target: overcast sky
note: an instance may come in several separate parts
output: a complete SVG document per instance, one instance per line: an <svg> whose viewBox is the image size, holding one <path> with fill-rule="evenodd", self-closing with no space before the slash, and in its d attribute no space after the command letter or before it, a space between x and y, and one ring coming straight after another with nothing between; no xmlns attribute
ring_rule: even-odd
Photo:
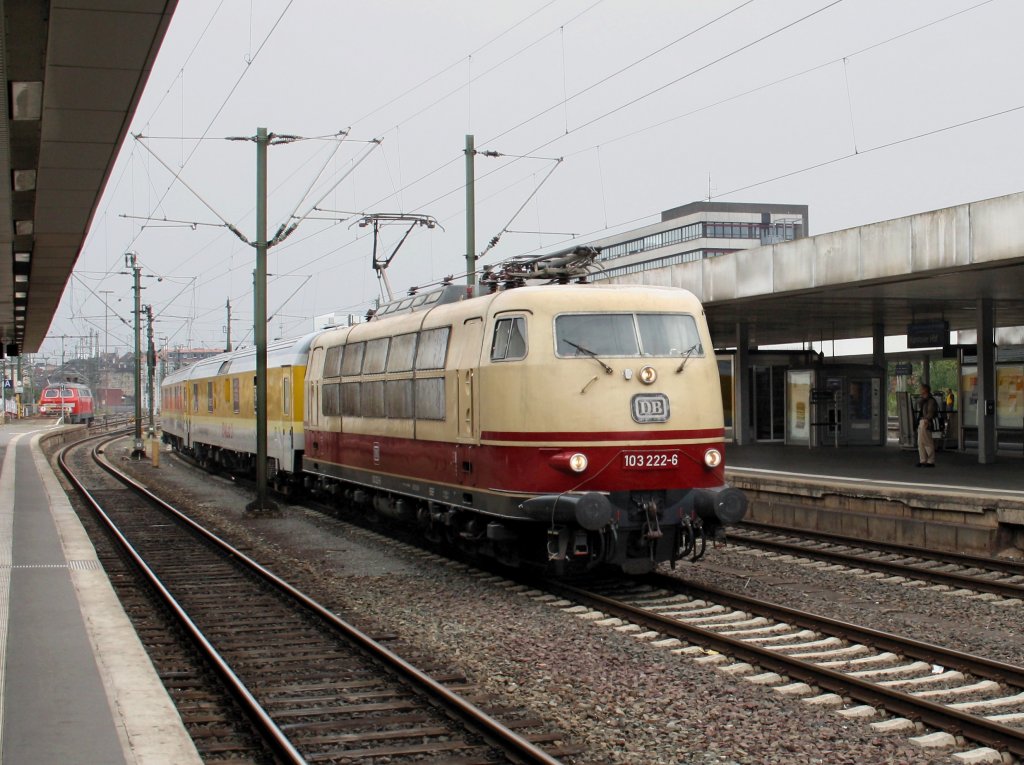
<svg viewBox="0 0 1024 765"><path fill-rule="evenodd" d="M355 223L365 213L412 213L434 216L442 227L414 229L387 273L396 294L465 271L465 134L475 134L477 148L507 156L476 158L477 253L507 227L482 262L563 247L654 222L662 210L702 199L810 205L810 234L821 233L1020 191L1024 186L1023 4L1017 0L704 0L434 0L221 0L180 0L131 130L114 169L42 353L60 355L60 337L109 331L110 350L128 348L131 278L123 273L125 251L137 252L144 276L143 303L153 304L160 347L221 347L230 299L233 343L251 344L253 250L222 223L255 239L255 145L226 137L254 137L257 127L305 139L269 148L269 232L304 217L292 234L269 252L269 338L305 334L318 313L363 313L382 292L371 266L372 237ZM388 227L383 245L392 250L404 230Z"/></svg>

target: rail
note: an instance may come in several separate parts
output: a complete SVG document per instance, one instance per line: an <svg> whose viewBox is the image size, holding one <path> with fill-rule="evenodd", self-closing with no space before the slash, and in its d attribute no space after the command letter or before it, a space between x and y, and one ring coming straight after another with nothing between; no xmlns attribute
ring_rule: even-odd
<svg viewBox="0 0 1024 765"><path fill-rule="evenodd" d="M237 564L326 624L338 634L441 705L470 728L509 754L514 761L534 765L558 765L559 761L517 734L494 718L313 600L188 517L100 457L102 449L108 442L93 448L93 460L105 471L206 541ZM156 575L96 499L73 473L66 460L67 446L60 452L59 462L65 474L169 607L177 616L252 719L259 727L283 760L292 763L306 762L303 756L228 663Z"/></svg>
<svg viewBox="0 0 1024 765"><path fill-rule="evenodd" d="M548 583L544 586L551 592L655 631L752 664L875 707L881 707L939 729L958 733L966 739L1020 756L1024 754L1024 731L936 702L780 652L761 645L678 620L651 610L565 583ZM709 594L716 600L732 602L747 612L763 614L790 624L796 623L849 640L857 640L945 666L962 666L969 672L1020 688L1024 686L1024 669L814 615L708 588L692 587L672 577L652 575L643 580L656 592L677 592L699 597L700 593Z"/></svg>

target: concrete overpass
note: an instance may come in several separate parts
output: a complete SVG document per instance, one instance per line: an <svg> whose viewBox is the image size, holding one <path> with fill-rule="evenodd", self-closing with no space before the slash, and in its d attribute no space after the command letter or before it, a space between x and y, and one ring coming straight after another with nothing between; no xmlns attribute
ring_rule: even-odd
<svg viewBox="0 0 1024 765"><path fill-rule="evenodd" d="M102 193L128 129L178 0L0 0L0 65L5 81L0 112L0 269L0 337L12 352L37 352L47 332L84 241Z"/></svg>

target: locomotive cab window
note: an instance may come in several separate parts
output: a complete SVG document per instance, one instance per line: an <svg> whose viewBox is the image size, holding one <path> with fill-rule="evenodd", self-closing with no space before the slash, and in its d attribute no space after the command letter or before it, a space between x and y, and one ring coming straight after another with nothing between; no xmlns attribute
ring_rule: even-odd
<svg viewBox="0 0 1024 765"><path fill-rule="evenodd" d="M521 316L501 318L496 322L491 347L490 357L491 361L507 361L523 359L526 355L526 318Z"/></svg>
<svg viewBox="0 0 1024 765"><path fill-rule="evenodd" d="M636 356L640 354L633 314L571 314L555 317L556 355L563 357L572 357L589 355L614 356Z"/></svg>
<svg viewBox="0 0 1024 765"><path fill-rule="evenodd" d="M677 357L702 356L703 350L694 318L688 314L635 314L631 313L609 314L568 314L555 317L556 354L561 357L573 357L589 355L608 356L644 356Z"/></svg>
<svg viewBox="0 0 1024 765"><path fill-rule="evenodd" d="M704 352L694 318L687 314L636 314L642 352L647 356L702 356Z"/></svg>

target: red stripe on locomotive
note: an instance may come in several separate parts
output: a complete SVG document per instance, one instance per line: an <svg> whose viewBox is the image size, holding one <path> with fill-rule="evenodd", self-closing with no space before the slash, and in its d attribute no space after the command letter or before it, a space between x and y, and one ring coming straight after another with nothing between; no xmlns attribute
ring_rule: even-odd
<svg viewBox="0 0 1024 765"><path fill-rule="evenodd" d="M724 442L698 443L667 443L652 447L589 444L584 447L535 447L460 444L307 430L307 460L399 476L404 478L522 494L543 494L573 491L606 491L651 490L670 488L715 488L724 483L724 467L708 469L702 457L709 447L724 451ZM678 454L678 466L638 469L626 467L623 455L628 454ZM573 451L585 452L590 465L583 474L571 474L552 467L551 458L557 454ZM539 439L549 434L529 434ZM464 470L463 462L469 463L470 469Z"/></svg>

